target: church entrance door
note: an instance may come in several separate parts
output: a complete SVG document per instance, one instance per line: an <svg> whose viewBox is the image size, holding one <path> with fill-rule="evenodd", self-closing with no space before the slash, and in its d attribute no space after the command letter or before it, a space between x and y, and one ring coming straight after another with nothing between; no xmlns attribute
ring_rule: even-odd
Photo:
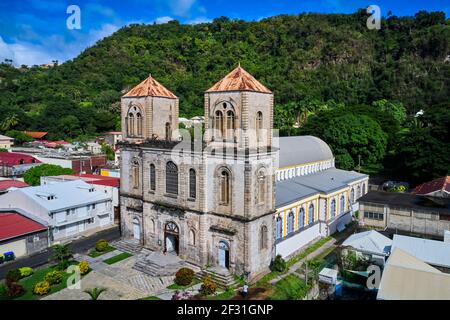
<svg viewBox="0 0 450 320"><path fill-rule="evenodd" d="M135 219L133 221L133 235L135 240L140 240L140 225L139 220Z"/></svg>
<svg viewBox="0 0 450 320"><path fill-rule="evenodd" d="M170 222L166 224L165 229L165 233L164 237L165 241L165 252L170 253L172 253L178 255L179 251L179 229L177 225L173 222Z"/></svg>
<svg viewBox="0 0 450 320"><path fill-rule="evenodd" d="M224 241L220 241L219 244L219 266L229 269L229 248L228 244Z"/></svg>

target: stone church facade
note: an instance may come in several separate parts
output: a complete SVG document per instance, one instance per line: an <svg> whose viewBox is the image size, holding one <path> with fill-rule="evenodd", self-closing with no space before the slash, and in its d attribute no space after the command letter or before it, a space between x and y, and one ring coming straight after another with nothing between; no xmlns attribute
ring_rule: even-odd
<svg viewBox="0 0 450 320"><path fill-rule="evenodd" d="M204 98L205 132L203 136L192 143L178 129L179 100L176 96L150 76L121 98L123 138L121 148L121 225L124 238L135 239L143 246L154 251L177 255L182 259L201 268L209 266L219 266L239 275L254 279L267 272L275 253L274 225L275 203L275 175L278 150L273 145L273 93L239 66L207 91Z"/></svg>

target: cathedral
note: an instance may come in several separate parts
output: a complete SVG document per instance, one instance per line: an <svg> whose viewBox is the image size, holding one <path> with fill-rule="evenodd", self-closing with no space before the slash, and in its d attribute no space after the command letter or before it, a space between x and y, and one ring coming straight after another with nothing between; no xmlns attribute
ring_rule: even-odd
<svg viewBox="0 0 450 320"><path fill-rule="evenodd" d="M174 94L150 76L123 96L121 102L122 122L124 141L121 146L121 226L124 239L133 239L149 250L177 256L187 263L203 269L213 266L227 269L231 273L245 276L251 281L268 272L271 261L279 254L287 259L312 241L340 230L350 222L356 199L367 191L368 176L351 171L343 171L334 167L334 157L329 147L320 139L308 136L277 138L273 131L274 94L239 65L204 93L204 132L197 130L193 137L179 129L179 100Z"/></svg>

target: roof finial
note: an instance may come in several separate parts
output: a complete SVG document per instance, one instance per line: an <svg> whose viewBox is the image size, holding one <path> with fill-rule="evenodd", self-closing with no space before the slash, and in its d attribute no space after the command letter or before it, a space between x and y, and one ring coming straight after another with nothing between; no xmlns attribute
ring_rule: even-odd
<svg viewBox="0 0 450 320"><path fill-rule="evenodd" d="M238 68L241 68L240 59L238 62Z"/></svg>
<svg viewBox="0 0 450 320"><path fill-rule="evenodd" d="M149 74L149 78L152 78L152 74L150 72Z"/></svg>

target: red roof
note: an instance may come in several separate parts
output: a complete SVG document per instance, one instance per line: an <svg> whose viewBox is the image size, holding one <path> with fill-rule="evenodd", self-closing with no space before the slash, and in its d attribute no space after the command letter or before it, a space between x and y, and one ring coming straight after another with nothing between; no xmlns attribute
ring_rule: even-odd
<svg viewBox="0 0 450 320"><path fill-rule="evenodd" d="M75 180L80 179L86 182L87 183L98 185L114 187L118 188L120 185L120 178L114 177L103 176L94 174L74 174L70 175L64 175L56 176L53 178L58 178L66 180Z"/></svg>
<svg viewBox="0 0 450 320"><path fill-rule="evenodd" d="M23 164L40 163L42 162L30 155L18 153L10 152L0 152L0 165L13 166Z"/></svg>
<svg viewBox="0 0 450 320"><path fill-rule="evenodd" d="M44 137L44 136L48 134L48 132L40 132L28 131L24 131L25 134L32 138L36 139L40 139Z"/></svg>
<svg viewBox="0 0 450 320"><path fill-rule="evenodd" d="M0 183L0 191L2 190L6 190L13 187L16 188L21 188L30 186L26 183L19 180L1 180Z"/></svg>
<svg viewBox="0 0 450 320"><path fill-rule="evenodd" d="M416 187L412 192L413 194L424 195L434 192L439 191L443 191L450 192L450 176L443 176L445 177L438 178L429 182L424 183Z"/></svg>
<svg viewBox="0 0 450 320"><path fill-rule="evenodd" d="M162 97L176 99L177 97L170 91L157 81L150 75L150 76L136 86L123 96L126 97L143 97L147 96Z"/></svg>
<svg viewBox="0 0 450 320"><path fill-rule="evenodd" d="M31 219L14 212L8 212L4 213L0 213L0 241L40 231L47 229L45 226Z"/></svg>
<svg viewBox="0 0 450 320"><path fill-rule="evenodd" d="M213 92L236 91L250 91L266 93L271 93L271 91L266 87L258 81L250 74L239 65L239 66L232 71L221 80L212 87L205 92Z"/></svg>

